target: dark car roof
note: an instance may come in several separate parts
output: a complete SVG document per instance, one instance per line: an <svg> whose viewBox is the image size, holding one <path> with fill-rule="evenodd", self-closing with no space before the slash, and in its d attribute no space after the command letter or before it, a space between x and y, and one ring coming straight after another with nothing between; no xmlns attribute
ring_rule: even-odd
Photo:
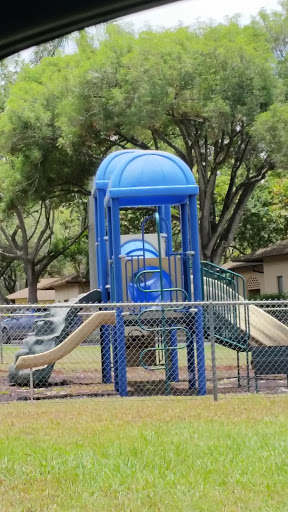
<svg viewBox="0 0 288 512"><path fill-rule="evenodd" d="M34 45L38 44L83 28L123 16L141 10L169 3L173 0L67 0L57 0L32 1L14 0L14 2L5 2L5 11L3 10L0 20L0 59Z"/></svg>

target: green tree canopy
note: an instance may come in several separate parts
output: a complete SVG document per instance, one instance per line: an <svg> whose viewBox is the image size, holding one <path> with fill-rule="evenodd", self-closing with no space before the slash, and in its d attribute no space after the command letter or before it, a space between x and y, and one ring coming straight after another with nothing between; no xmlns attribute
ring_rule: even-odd
<svg viewBox="0 0 288 512"><path fill-rule="evenodd" d="M203 258L219 263L226 249L233 240L246 205L257 184L275 167L278 153L269 147L261 129L262 117L277 100L281 88L274 70L275 59L264 30L259 26L241 27L232 21L227 25L200 28L193 30L183 28L159 33L144 32L136 36L114 25L108 28L106 38L98 46L83 36L79 41L79 53L74 57L87 65L82 65L82 79L79 78L79 68L74 69L79 81L78 92L73 98L66 98L65 135L65 144L69 145L83 133L87 131L86 124L93 124L120 147L158 148L172 151L185 161L196 174L200 189L200 234ZM230 171L221 209L216 208L216 184L222 169L228 167Z"/></svg>
<svg viewBox="0 0 288 512"><path fill-rule="evenodd" d="M199 184L200 237L203 258L219 263L234 238L246 206L256 188L274 168L287 169L287 147L288 109L285 77L277 64L277 57L263 19L243 27L232 21L215 26L203 26L158 32L146 31L136 35L115 24L108 26L105 34L100 39L82 32L77 39L77 51L72 55L57 55L42 58L38 65L26 66L19 74L15 84L11 87L4 112L0 117L0 148L2 155L0 170L6 177L5 206L9 209L15 200L22 205L29 198L41 200L67 197L72 193L88 194L89 182L100 160L114 147L129 147L165 149L174 152L193 169ZM219 184L221 189L219 202Z"/></svg>

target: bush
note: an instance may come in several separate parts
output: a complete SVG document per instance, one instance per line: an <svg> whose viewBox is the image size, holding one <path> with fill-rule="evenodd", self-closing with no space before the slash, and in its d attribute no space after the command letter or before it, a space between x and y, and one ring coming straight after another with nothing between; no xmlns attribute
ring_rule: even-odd
<svg viewBox="0 0 288 512"><path fill-rule="evenodd" d="M288 294L286 293L268 293L264 294L258 294L248 299L257 301L261 300L265 301L270 300L288 300Z"/></svg>

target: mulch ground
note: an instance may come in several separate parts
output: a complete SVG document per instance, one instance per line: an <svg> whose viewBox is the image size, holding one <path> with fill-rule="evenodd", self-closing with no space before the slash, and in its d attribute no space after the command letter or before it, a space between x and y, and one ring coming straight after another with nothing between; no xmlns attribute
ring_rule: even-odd
<svg viewBox="0 0 288 512"><path fill-rule="evenodd" d="M93 372L73 371L68 373L55 369L48 386L44 388L38 388L34 390L34 400L65 398L106 397L118 397L113 384L101 384L101 372L97 370ZM128 384L129 396L164 396L167 392L164 377L164 372L160 371L154 372L145 370L141 368L128 368ZM237 375L235 367L227 366L219 366L217 369L219 397L234 394L244 395L249 392L255 393L255 381L253 373L250 374L250 391L248 389L245 368L241 368L241 386L238 387ZM4 402L30 400L30 388L10 386L8 380L6 372L0 372L0 402ZM259 392L267 394L280 394L288 392L286 377L281 376L259 380ZM196 391L188 389L186 368L182 368L180 372L179 382L170 384L170 394L176 396L186 396L197 395ZM211 372L208 368L207 375L207 386L209 395L213 394L212 377Z"/></svg>

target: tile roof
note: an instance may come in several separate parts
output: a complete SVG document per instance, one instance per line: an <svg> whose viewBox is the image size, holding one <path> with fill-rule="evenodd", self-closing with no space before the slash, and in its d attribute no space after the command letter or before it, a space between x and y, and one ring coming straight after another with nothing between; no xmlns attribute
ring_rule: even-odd
<svg viewBox="0 0 288 512"><path fill-rule="evenodd" d="M288 239L281 241L262 249L260 249L247 255L241 257L233 258L232 262L240 262L257 261L261 261L262 259L267 257L288 254Z"/></svg>

